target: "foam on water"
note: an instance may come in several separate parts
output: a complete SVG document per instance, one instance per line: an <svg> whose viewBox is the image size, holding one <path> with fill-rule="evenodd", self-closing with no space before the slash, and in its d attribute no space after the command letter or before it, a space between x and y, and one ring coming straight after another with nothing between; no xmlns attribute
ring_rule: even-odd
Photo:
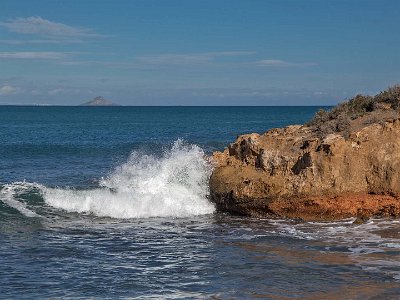
<svg viewBox="0 0 400 300"><path fill-rule="evenodd" d="M40 217L35 212L29 209L25 203L17 200L17 196L34 188L38 187L40 186L34 183L20 182L16 182L11 184L5 184L0 191L0 196L1 194L0 200L4 203L13 208L23 215L27 217Z"/></svg>
<svg viewBox="0 0 400 300"><path fill-rule="evenodd" d="M160 157L132 153L127 162L118 167L107 177L101 180L98 188L87 190L81 190L70 188L52 188L33 183L17 182L3 185L0 189L0 201L11 207L24 216L29 217L44 217L40 220L45 220L47 216L46 212L54 210L87 214L98 216L124 219L156 217L187 217L212 213L215 209L207 198L209 192L208 182L212 169L203 152L199 147L177 141ZM327 246L316 250L324 253L325 251L343 253L363 270L388 275L400 281L400 237L398 220L373 219L364 224L358 225L353 224L354 218L335 222L301 222L286 220L252 220L252 222L260 222L260 231L252 227L230 232L229 236L230 240L255 240L276 236L303 241L311 245L323 242ZM39 202L28 197L31 193L39 195Z"/></svg>
<svg viewBox="0 0 400 300"><path fill-rule="evenodd" d="M358 225L353 224L354 218L335 222L308 222L300 223L290 222L286 220L274 220L269 222L275 225L279 234L301 240L307 240L322 241L337 246L344 247L348 252L351 259L364 270L371 272L383 273L392 277L398 281L400 278L400 263L398 262L400 245L399 226L399 221L387 219L374 219L370 220L366 223ZM395 234L392 236L381 236L379 230L390 231Z"/></svg>
<svg viewBox="0 0 400 300"><path fill-rule="evenodd" d="M60 188L45 188L43 194L45 202L49 205L69 212L88 213L100 216L106 216L116 218L176 217L184 217L196 215L207 214L214 212L214 206L207 200L208 190L208 180L212 170L211 166L206 159L202 149L194 145L186 145L178 139L173 145L171 149L165 152L161 158L148 155L144 155L134 152L126 163L117 168L109 177L102 180L99 188L92 190L79 190Z"/></svg>

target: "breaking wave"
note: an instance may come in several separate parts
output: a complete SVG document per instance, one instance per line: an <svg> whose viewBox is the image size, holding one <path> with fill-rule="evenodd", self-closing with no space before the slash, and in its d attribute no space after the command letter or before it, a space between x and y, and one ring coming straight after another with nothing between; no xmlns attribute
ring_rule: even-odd
<svg viewBox="0 0 400 300"><path fill-rule="evenodd" d="M17 199L22 195L30 193L35 193L36 188L41 188L41 186L37 184L24 182L16 182L11 184L7 184L2 187L0 191L0 200L7 205L12 208L16 210L20 213L26 217L38 217L40 216L30 209L26 203Z"/></svg>
<svg viewBox="0 0 400 300"><path fill-rule="evenodd" d="M29 189L39 189L45 203L49 206L69 212L91 214L102 217L123 218L172 217L186 217L196 215L209 214L214 212L214 206L208 201L207 196L209 192L208 181L212 171L212 167L205 157L203 150L195 145L188 145L179 140L172 145L171 149L165 151L161 157L149 155L142 155L134 151L126 163L116 168L108 177L101 180L98 188L89 190L80 190L72 188L50 188L35 184L22 182L4 185L1 191L1 201L28 217L36 217L36 213L28 208L25 203L17 200L16 190L20 193Z"/></svg>

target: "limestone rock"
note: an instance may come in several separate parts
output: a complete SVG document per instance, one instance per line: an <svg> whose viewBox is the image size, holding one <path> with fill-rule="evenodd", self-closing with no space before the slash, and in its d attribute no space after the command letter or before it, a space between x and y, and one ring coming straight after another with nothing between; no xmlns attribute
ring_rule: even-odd
<svg viewBox="0 0 400 300"><path fill-rule="evenodd" d="M357 216L400 216L400 142L400 119L394 119L367 125L344 136L339 133L320 136L314 133L311 127L297 125L279 129L273 129L261 135L257 134L242 135L222 152L213 153L215 168L210 180L211 198L219 210L244 215L263 217L283 217L300 218L308 220L329 220Z"/></svg>

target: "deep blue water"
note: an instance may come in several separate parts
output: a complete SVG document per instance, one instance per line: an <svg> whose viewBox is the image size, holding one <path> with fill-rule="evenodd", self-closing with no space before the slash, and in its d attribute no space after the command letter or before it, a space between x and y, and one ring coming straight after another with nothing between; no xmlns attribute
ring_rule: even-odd
<svg viewBox="0 0 400 300"><path fill-rule="evenodd" d="M240 134L265 131L271 128L303 123L312 117L319 107L50 107L0 106L0 298L156 298L214 298L219 299L242 298L293 299L299 298L328 299L396 299L400 293L400 224L398 220L372 220L366 224L355 226L350 219L334 223L303 223L287 220L265 220L234 217L216 212L207 199L207 182L212 169L204 156L225 147Z"/></svg>
<svg viewBox="0 0 400 300"><path fill-rule="evenodd" d="M301 123L311 118L317 108L313 107L167 107L42 107L20 106L1 106L0 111L0 140L2 144L0 151L0 178L2 182L19 181L23 179L53 185L84 185L89 181L105 174L113 167L125 161L130 152L137 150L147 153L156 153L162 151L163 147L168 147L179 138L202 147L207 153L222 149L242 133L263 132L267 129L295 123Z"/></svg>

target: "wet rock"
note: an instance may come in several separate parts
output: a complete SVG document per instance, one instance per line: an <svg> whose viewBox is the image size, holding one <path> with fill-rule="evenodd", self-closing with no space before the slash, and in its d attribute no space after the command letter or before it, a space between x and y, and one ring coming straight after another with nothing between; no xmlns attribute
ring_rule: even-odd
<svg viewBox="0 0 400 300"><path fill-rule="evenodd" d="M364 215L358 215L354 221L353 220L353 224L360 225L368 222L369 218L368 216Z"/></svg>

